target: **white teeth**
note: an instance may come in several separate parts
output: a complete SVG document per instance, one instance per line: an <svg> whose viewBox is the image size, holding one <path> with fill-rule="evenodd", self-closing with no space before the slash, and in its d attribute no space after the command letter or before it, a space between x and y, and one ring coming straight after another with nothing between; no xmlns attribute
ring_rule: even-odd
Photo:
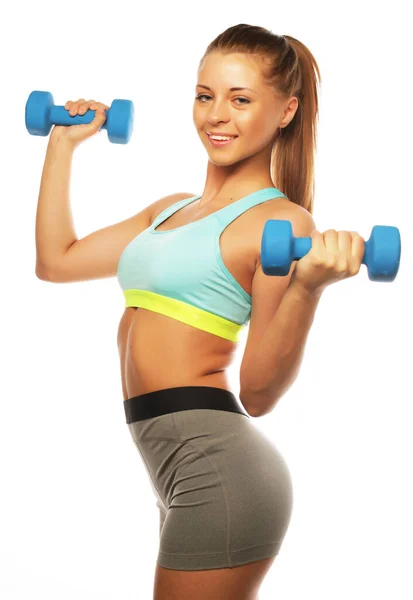
<svg viewBox="0 0 413 600"><path fill-rule="evenodd" d="M230 140L235 138L235 136L229 137L218 136L214 136L210 135L211 139L217 140L219 141Z"/></svg>

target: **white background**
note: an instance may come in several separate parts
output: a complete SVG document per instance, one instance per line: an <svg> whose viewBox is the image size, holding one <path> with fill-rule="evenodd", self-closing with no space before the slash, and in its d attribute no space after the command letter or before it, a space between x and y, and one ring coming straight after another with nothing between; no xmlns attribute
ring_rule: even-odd
<svg viewBox="0 0 413 600"><path fill-rule="evenodd" d="M258 25L298 38L314 53L322 75L314 218L319 232L330 228L356 230L367 240L374 224L398 226L403 248L399 275L393 284L370 282L364 264L358 276L327 287L318 307L299 376L271 414L252 422L275 442L292 472L295 496L292 520L280 553L261 587L260 600L310 598L319 600L412 599L412 469L411 298L412 136L411 31L406 2L344 2L214 2L136 3L54 3L41 0L35 3L9 3L3 11L0 44L2 60L1 233L2 309L0 315L2 362L0 416L0 597L4 600L151 600L158 543L158 513L147 476L125 423L116 336L125 301L115 278L63 284L46 283L35 276L35 220L39 185L48 139L27 134L23 110L31 90L51 90L57 105L82 97L111 104L113 98L128 98L135 103L135 130L129 145L110 144L106 132L87 141L74 152L71 186L71 205L78 238L131 216L155 200L174 192L203 193L208 157L191 120L198 64L207 45L223 30L238 23ZM234 394L239 392L239 368L246 338L246 330L230 372Z"/></svg>

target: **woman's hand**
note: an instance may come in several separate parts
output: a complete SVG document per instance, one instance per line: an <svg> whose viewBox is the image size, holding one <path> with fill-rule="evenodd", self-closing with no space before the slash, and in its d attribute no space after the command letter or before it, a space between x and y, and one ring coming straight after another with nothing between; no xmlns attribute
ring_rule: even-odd
<svg viewBox="0 0 413 600"><path fill-rule="evenodd" d="M50 136L51 141L64 138L75 148L83 141L97 133L106 120L106 115L105 111L111 108L105 104L91 100L87 101L82 98L74 102L69 100L64 106L71 116L79 115L83 115L90 109L96 111L94 118L89 124L74 125L68 126L54 126Z"/></svg>
<svg viewBox="0 0 413 600"><path fill-rule="evenodd" d="M311 234L312 246L309 252L297 262L291 278L291 282L296 282L309 292L322 292L328 285L346 278L355 276L359 272L365 251L365 241L357 232L349 231L338 231L331 229L323 233L315 231Z"/></svg>

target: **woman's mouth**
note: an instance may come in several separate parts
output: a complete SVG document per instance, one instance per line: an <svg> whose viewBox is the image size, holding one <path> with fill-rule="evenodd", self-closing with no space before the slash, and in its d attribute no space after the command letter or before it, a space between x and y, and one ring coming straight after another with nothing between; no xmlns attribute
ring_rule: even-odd
<svg viewBox="0 0 413 600"><path fill-rule="evenodd" d="M214 147L217 147L226 146L233 142L239 136L236 136L230 139L224 140L218 140L213 138L208 134L207 133L210 144Z"/></svg>

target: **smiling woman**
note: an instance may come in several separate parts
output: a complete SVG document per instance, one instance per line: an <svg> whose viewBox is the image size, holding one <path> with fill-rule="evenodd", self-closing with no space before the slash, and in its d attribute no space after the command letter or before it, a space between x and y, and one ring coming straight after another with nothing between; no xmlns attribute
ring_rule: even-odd
<svg viewBox="0 0 413 600"><path fill-rule="evenodd" d="M260 584L279 551L288 527L292 508L292 483L287 465L274 445L257 431L249 417L259 416L261 402L270 400L264 381L253 380L251 367L277 312L296 309L298 328L288 357L300 356L316 303L306 297L297 311L297 293L290 285L295 264L286 278L264 276L260 262L262 232L267 219L291 220L295 236L306 237L312 232L313 174L318 68L309 50L294 38L277 35L263 28L241 24L224 31L208 47L200 63L193 110L194 125L208 155L207 176L202 192L173 194L158 200L131 218L77 239L69 210L69 176L73 149L61 129L52 132L42 179L36 225L38 276L55 282L91 279L116 275L124 297L124 310L118 332L124 411L130 434L143 460L159 508L160 544L155 575L154 600L224 597L240 600L256 600ZM240 332L249 325L248 337L241 367L239 401L231 389L227 371L235 355ZM84 99L69 104L73 114L89 105ZM297 360L291 362L289 378L297 372ZM281 355L271 355L273 371Z"/></svg>
<svg viewBox="0 0 413 600"><path fill-rule="evenodd" d="M279 551L288 526L292 508L292 486L289 471L275 447L267 444L241 412L225 374L235 352L239 329L251 320L241 375L241 401L250 416L254 416L257 396L245 384L251 360L267 328L282 302L288 288L294 267L287 278L264 277L260 264L260 245L264 223L269 219L290 219L296 236L307 237L315 227L309 209L313 200L311 186L314 147L299 134L314 130L314 112L318 99L310 91L316 80L310 53L301 63L292 43L256 28L239 25L223 33L204 55L199 69L193 112L194 125L208 154L207 179L202 193L175 203L156 215L149 232L165 234L160 247L154 245L150 233L142 235L130 249L130 263L136 271L127 286L146 290L144 295L133 292L135 305L169 316L167 320L142 313L137 330L131 333L139 391L124 403L132 436L144 460L156 494L160 517L160 545L155 576L155 600L196 597L205 600L218 595L245 600L255 600L262 580ZM290 128L292 133L284 136L285 154L278 166L270 163L283 129ZM303 334L299 339L301 349L317 302L307 301L307 315L302 314ZM151 256L150 277L145 275L139 247ZM160 476L165 456L176 456L178 461ZM180 351L174 343L166 354L161 339L180 340ZM162 455L155 451L155 444L160 440L169 440ZM273 185L271 167L284 185L283 191ZM305 113L299 100L304 91L310 100ZM265 463L269 477L255 477ZM138 331L151 331L151 339L138 335ZM264 52L269 59L264 70L262 56ZM176 468L180 475L171 479L170 473ZM173 421L160 420L169 413ZM258 53L250 51L262 42ZM290 161L292 147L298 151Z"/></svg>

